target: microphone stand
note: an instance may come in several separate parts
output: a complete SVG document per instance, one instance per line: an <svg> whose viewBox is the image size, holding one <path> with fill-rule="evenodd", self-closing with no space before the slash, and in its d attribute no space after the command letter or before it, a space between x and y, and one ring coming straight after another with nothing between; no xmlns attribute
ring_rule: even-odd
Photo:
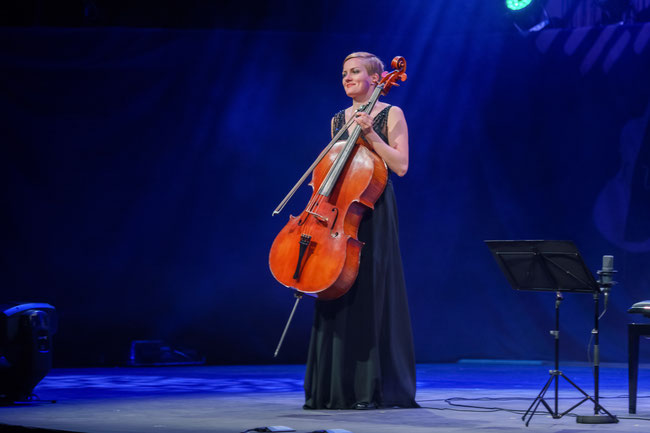
<svg viewBox="0 0 650 433"><path fill-rule="evenodd" d="M600 317L599 312L599 299L601 290L605 296L605 304L603 314L607 309L609 291L615 283L612 279L612 275L616 272L613 268L613 256L603 256L603 269L597 272L600 278L597 282L600 290L593 293L594 305L594 329L591 331L594 336L594 359L593 363L594 385L594 415L589 415L577 416L577 423L592 424L596 424L619 423L617 418L600 405L599 400L599 322ZM601 411L605 414L600 413Z"/></svg>

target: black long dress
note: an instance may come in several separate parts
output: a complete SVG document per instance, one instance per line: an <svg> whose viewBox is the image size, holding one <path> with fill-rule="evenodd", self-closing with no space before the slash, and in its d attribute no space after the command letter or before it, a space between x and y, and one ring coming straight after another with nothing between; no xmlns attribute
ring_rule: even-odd
<svg viewBox="0 0 650 433"><path fill-rule="evenodd" d="M398 215L393 187L389 177L385 190L376 203L374 211L368 211L360 224L358 238L366 244L362 248L359 272L356 282L344 296L332 301L317 301L309 348L305 380L305 409L349 409L367 406L386 407L419 407L415 401L415 363L410 318L398 239ZM386 132L389 105L375 117L373 128L387 143ZM335 132L345 124L345 112L335 114L333 125Z"/></svg>

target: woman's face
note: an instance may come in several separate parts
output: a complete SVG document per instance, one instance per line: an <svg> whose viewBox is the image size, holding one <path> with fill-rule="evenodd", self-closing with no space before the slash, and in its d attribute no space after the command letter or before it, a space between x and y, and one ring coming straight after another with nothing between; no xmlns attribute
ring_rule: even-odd
<svg viewBox="0 0 650 433"><path fill-rule="evenodd" d="M369 96L372 90L373 79L378 74L369 75L366 68L363 60L359 58L353 58L346 61L343 66L342 81L346 93L350 98Z"/></svg>

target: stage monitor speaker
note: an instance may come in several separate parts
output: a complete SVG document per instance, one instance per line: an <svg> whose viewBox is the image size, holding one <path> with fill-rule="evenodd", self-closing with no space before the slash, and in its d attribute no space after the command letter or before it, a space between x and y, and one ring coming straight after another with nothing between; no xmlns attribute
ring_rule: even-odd
<svg viewBox="0 0 650 433"><path fill-rule="evenodd" d="M57 324L56 311L53 306L45 303L31 303L17 304L0 304L0 400L12 402L19 401L27 401L31 399L33 390L36 386L50 371L52 364L52 336L56 331Z"/></svg>

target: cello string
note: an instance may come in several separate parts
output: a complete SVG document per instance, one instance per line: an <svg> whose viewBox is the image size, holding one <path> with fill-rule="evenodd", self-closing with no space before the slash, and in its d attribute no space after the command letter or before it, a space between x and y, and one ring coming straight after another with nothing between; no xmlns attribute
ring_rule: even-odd
<svg viewBox="0 0 650 433"><path fill-rule="evenodd" d="M318 214L318 212L317 212L323 199L324 199L324 196L320 194L317 194L318 197L317 198L315 201L314 205L312 208L312 212L315 212L313 213ZM308 235L310 235L311 237L312 232L313 231L309 230ZM315 218L315 216L313 215L309 215L313 218ZM313 225L310 225L310 229L312 226Z"/></svg>
<svg viewBox="0 0 650 433"><path fill-rule="evenodd" d="M307 235L311 237L312 231L307 229L311 227L310 218L313 217L309 212L313 212L316 207L318 207L320 199L321 199L322 195L317 193L311 198L304 212L305 214L305 221L302 226L301 235Z"/></svg>
<svg viewBox="0 0 650 433"><path fill-rule="evenodd" d="M335 137L340 137L344 132L348 130L350 126L354 123L354 116L359 112L367 109L368 103L359 107L354 111L353 115L343 126L336 134ZM308 211L312 211L318 207L319 207L321 202L324 197L321 193L316 192L311 198L307 205L306 210ZM318 187L319 189L331 174L332 169L334 164L333 164L328 171L326 175L321 183ZM303 223L303 227L301 231L301 235L304 234L311 235L311 230L306 230L306 224ZM306 220L311 216L308 212L304 219ZM331 144L332 145L336 144L333 141Z"/></svg>

